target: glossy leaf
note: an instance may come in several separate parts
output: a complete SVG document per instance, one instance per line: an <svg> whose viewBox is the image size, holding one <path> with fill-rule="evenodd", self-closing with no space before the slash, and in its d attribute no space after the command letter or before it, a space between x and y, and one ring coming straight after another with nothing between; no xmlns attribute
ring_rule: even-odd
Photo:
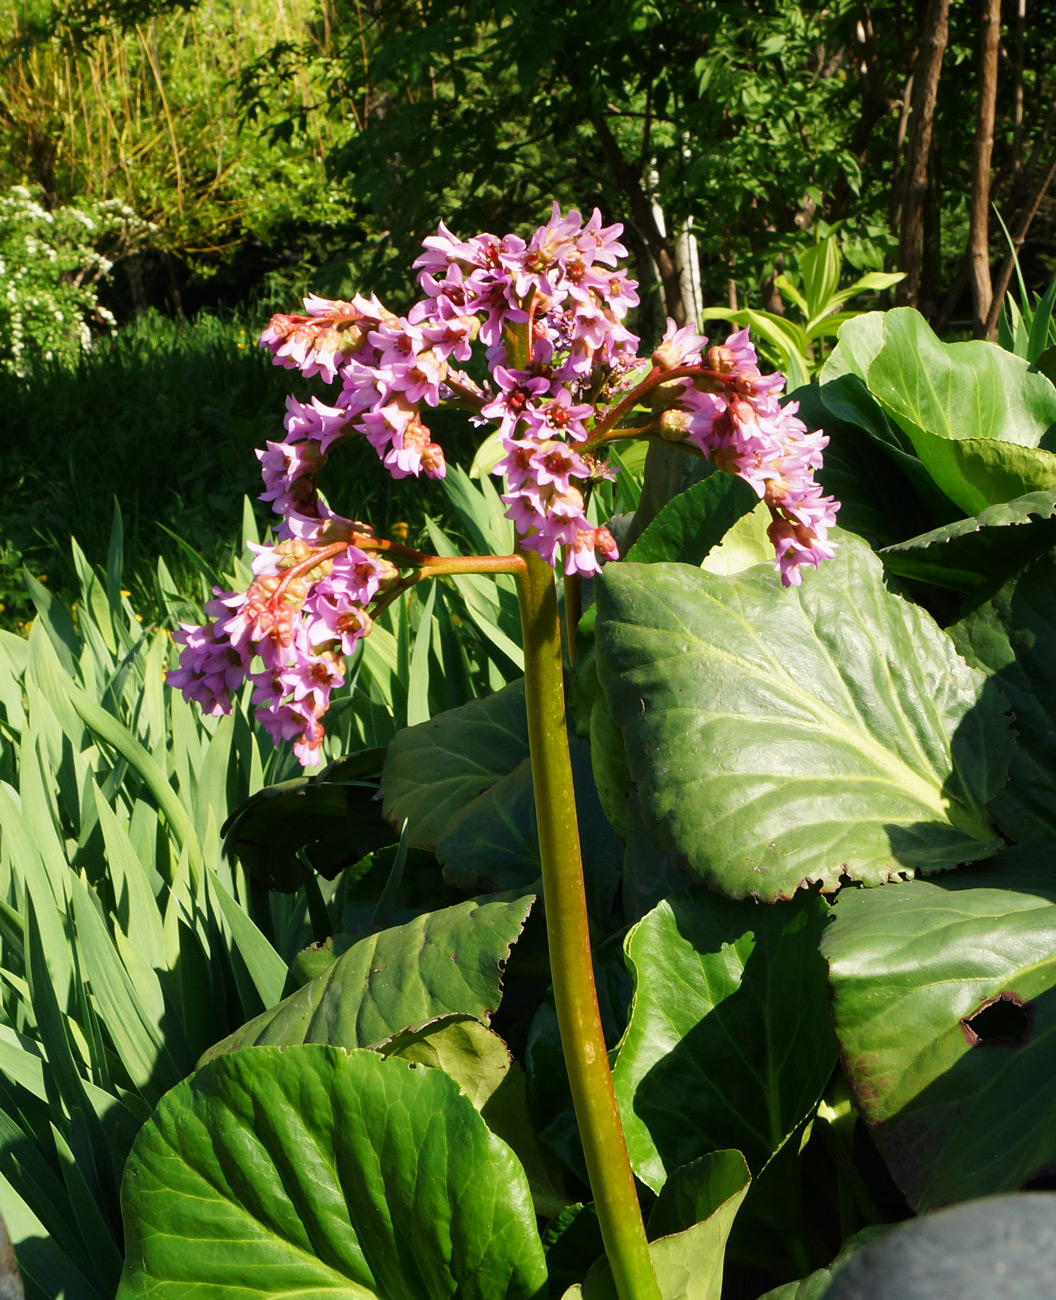
<svg viewBox="0 0 1056 1300"><path fill-rule="evenodd" d="M659 1192L672 1170L717 1150L736 1148L757 1175L817 1102L835 1061L822 962L816 950L827 905L817 895L770 907L727 900L700 888L666 899L632 929L626 941L627 959L636 983L630 1019L614 1065L614 1081L634 1171L652 1189Z"/></svg>
<svg viewBox="0 0 1056 1300"><path fill-rule="evenodd" d="M860 1109L895 1180L915 1210L1020 1187L1030 1176L1056 1166L1056 1103L1049 1085L1056 1066L1056 873L1048 849L1010 849L994 867L973 868L941 882L914 881L883 891L849 891L841 896L821 948L829 961L836 1029L848 1078Z"/></svg>
<svg viewBox="0 0 1056 1300"><path fill-rule="evenodd" d="M1046 377L1030 369L1026 361L993 344L980 340L947 344L940 341L920 314L912 308L898 308L883 314L883 343L868 365L866 380L871 393L881 402L911 438L919 428L947 439L983 438L1004 441L1033 449L1056 439L1056 389Z"/></svg>
<svg viewBox="0 0 1056 1300"><path fill-rule="evenodd" d="M217 1060L171 1091L138 1137L127 1165L121 1198L128 1247L119 1300L179 1300L200 1288L218 1300L324 1294L409 1300L425 1295L481 1299L545 1296L545 1266L527 1185L514 1155L487 1128L456 1083L441 1071L417 1068L367 1052L350 1053L319 1045L287 1049L256 1048Z"/></svg>
<svg viewBox="0 0 1056 1300"><path fill-rule="evenodd" d="M999 847L983 809L1004 780L1011 744L1002 702L983 693L984 678L961 661L948 637L919 609L885 589L881 564L862 542L846 534L835 559L805 576L802 588L783 590L769 565L726 578L675 565L610 565L598 587L598 671L624 738L647 832L678 865L732 896L783 897L816 880L829 890L846 878L875 883L918 869L936 870L990 855Z"/></svg>
<svg viewBox="0 0 1056 1300"><path fill-rule="evenodd" d="M533 900L522 896L512 901L464 902L355 941L336 960L307 984L215 1046L203 1058L203 1062L249 1045L319 1043L348 1047L367 1047L379 1044L404 1028L419 1027L441 1015L460 1011L486 1022L499 1003L502 974L511 947L519 935Z"/></svg>

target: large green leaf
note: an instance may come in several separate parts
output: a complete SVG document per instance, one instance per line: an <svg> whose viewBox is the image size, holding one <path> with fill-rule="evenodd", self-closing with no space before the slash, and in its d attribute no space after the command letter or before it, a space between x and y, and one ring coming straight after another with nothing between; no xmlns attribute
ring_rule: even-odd
<svg viewBox="0 0 1056 1300"><path fill-rule="evenodd" d="M523 681L518 681L487 697L449 711L397 734L389 748L382 779L385 815L398 824L407 817L410 842L435 849L449 882L466 891L487 892L528 887L539 876L538 838L528 744ZM591 911L600 918L607 916L617 882L621 847L602 810L591 777L589 747L572 736L570 746Z"/></svg>
<svg viewBox="0 0 1056 1300"><path fill-rule="evenodd" d="M220 1300L300 1296L418 1300L423 1296L484 1300L545 1296L545 1266L528 1188L519 1164L506 1145L493 1136L455 1082L439 1070L417 1068L367 1052L305 1046L287 1049L255 1048L219 1059L170 1091L137 1139L126 1168L121 1198L128 1246L119 1300L181 1300L195 1292Z"/></svg>
<svg viewBox="0 0 1056 1300"><path fill-rule="evenodd" d="M531 887L540 874L537 821L530 760L525 758L513 771L504 776L452 817L435 852L443 864L445 880L466 891L486 892ZM592 776L590 746L573 735L569 741L584 871L591 914L601 920L607 918L618 883L622 846L605 815Z"/></svg>
<svg viewBox="0 0 1056 1300"><path fill-rule="evenodd" d="M745 901L733 902L698 887L664 901L632 929L626 941L627 958L636 982L630 1017L614 1066L614 1079L633 1167L641 1180L658 1192L674 1169L717 1150L736 1148L756 1175L816 1104L835 1064L836 1052L829 1021L824 968L817 947L827 905L817 895L768 907Z"/></svg>
<svg viewBox="0 0 1056 1300"><path fill-rule="evenodd" d="M918 428L951 440L973 438L994 439L1032 448L1047 446L1056 436L1056 389L1045 376L1030 368L1026 361L989 342L978 340L948 344L940 341L920 313L910 308L900 308L882 314L883 343L868 362L866 378L869 389L912 440Z"/></svg>
<svg viewBox="0 0 1056 1300"><path fill-rule="evenodd" d="M978 514L886 547L880 552L886 567L896 574L967 592L1023 566L1056 543L1056 490L1033 492L987 507Z"/></svg>
<svg viewBox="0 0 1056 1300"><path fill-rule="evenodd" d="M1011 744L1001 701L983 693L984 678L960 659L949 639L921 609L886 590L881 564L861 541L844 534L836 558L805 576L802 588L783 590L768 565L727 578L676 565L610 565L599 583L597 633L599 674L624 738L646 828L661 848L698 877L734 896L784 897L814 880L831 890L846 878L876 883L916 870L937 870L992 854L999 847L983 808L1004 780Z"/></svg>
<svg viewBox="0 0 1056 1300"><path fill-rule="evenodd" d="M460 1011L486 1022L499 1003L502 973L511 947L519 935L533 900L530 896L507 901L470 900L355 941L331 965L276 1006L255 1018L206 1053L202 1062L250 1045L320 1043L349 1047L376 1046L404 1028L419 1027L441 1015Z"/></svg>
<svg viewBox="0 0 1056 1300"><path fill-rule="evenodd" d="M1056 658L1051 650L1056 642L1056 560L1050 556L1040 559L1003 586L992 598L975 609L950 631L968 660L989 671L1014 710L1018 742L1009 770L1009 782L993 802L992 811L996 824L1014 840L1051 844L1056 838Z"/></svg>
<svg viewBox="0 0 1056 1300"><path fill-rule="evenodd" d="M476 700L397 734L389 745L382 777L383 814L397 826L408 818L409 841L414 847L435 848L455 815L529 756L523 681L518 681L483 699Z"/></svg>
<svg viewBox="0 0 1056 1300"><path fill-rule="evenodd" d="M995 867L975 867L941 882L912 881L883 891L848 891L842 894L821 947L830 964L836 1028L847 1074L860 1108L896 1181L918 1212L954 1201L1018 1188L1033 1175L1056 1165L1056 1099L1050 1084L1056 1069L1056 872L1050 850L1014 848Z"/></svg>
<svg viewBox="0 0 1056 1300"><path fill-rule="evenodd" d="M859 318L841 327L838 346L823 371L821 400L837 417L859 425L885 446L937 510L937 522L944 522L940 498L928 492L919 472L900 449L906 438L928 475L947 498L969 514L1031 492L1056 488L1056 388L1046 377L1006 350L982 341L948 344L940 342L917 311L906 308ZM901 431L902 439L892 436L890 421Z"/></svg>

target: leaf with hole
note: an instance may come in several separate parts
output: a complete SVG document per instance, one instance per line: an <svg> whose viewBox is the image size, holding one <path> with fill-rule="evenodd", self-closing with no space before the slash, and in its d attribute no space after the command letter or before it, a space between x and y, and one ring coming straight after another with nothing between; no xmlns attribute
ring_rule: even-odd
<svg viewBox="0 0 1056 1300"><path fill-rule="evenodd" d="M836 1030L847 1075L860 1109L895 1180L917 1212L954 1201L1016 1189L1035 1176L1056 1169L1056 1106L1049 1083L1056 1067L1056 873L1048 848L1010 848L995 866L974 867L943 881L912 881L883 891L850 891L840 896L821 948L829 963Z"/></svg>

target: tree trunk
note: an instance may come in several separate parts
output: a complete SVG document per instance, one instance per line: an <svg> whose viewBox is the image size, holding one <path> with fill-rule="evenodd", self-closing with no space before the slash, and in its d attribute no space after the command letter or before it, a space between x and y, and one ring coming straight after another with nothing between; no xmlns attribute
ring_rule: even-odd
<svg viewBox="0 0 1056 1300"><path fill-rule="evenodd" d="M972 177L969 205L970 223L968 242L969 270L973 309L973 332L976 337L985 337L993 293L990 270L989 227L990 186L997 85L1000 26L1000 0L982 0L980 65Z"/></svg>
<svg viewBox="0 0 1056 1300"><path fill-rule="evenodd" d="M929 0L923 23L917 64L914 70L908 148L904 174L899 249L899 267L907 276L896 288L896 301L901 305L916 306L920 284L925 199L928 187L928 167L941 65L948 38L948 17L950 0Z"/></svg>
<svg viewBox="0 0 1056 1300"><path fill-rule="evenodd" d="M632 217L656 265L662 285L667 313L681 327L687 323L687 315L681 289L679 268L672 247L658 226L649 199L642 186L640 174L626 161L602 113L596 109L591 109L590 117L606 160L619 187L628 203Z"/></svg>
<svg viewBox="0 0 1056 1300"><path fill-rule="evenodd" d="M986 334L990 337L996 330L996 325L1003 301L1014 270L1016 257L1025 240L1027 232L1049 187L1056 176L1056 153L1055 151L1045 171L1042 175L1029 202L1011 230L1013 248L1003 264L994 284L992 300L986 322Z"/></svg>

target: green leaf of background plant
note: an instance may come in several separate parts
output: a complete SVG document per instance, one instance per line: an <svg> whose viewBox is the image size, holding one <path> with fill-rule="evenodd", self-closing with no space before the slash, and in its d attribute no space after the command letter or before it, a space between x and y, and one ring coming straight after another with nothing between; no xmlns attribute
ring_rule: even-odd
<svg viewBox="0 0 1056 1300"><path fill-rule="evenodd" d="M470 900L355 941L317 977L212 1048L202 1057L203 1062L250 1045L322 1043L348 1048L378 1045L402 1029L420 1026L446 1013L463 1012L486 1022L500 1001L501 978L510 949L519 935L534 899L529 896L507 901Z"/></svg>
<svg viewBox="0 0 1056 1300"><path fill-rule="evenodd" d="M830 236L801 251L799 255L799 263L803 278L803 287L808 309L807 316L811 320L820 316L829 308L832 299L838 288L842 263L838 237Z"/></svg>
<svg viewBox="0 0 1056 1300"><path fill-rule="evenodd" d="M711 549L719 543L732 525L755 506L758 500L754 492L746 483L727 474L715 472L701 482L695 483L665 506L633 545L625 558L637 562L649 563L664 560L699 565Z"/></svg>
<svg viewBox="0 0 1056 1300"><path fill-rule="evenodd" d="M824 965L816 951L827 906L817 895L767 907L745 901L733 902L698 887L665 900L631 930L624 945L636 984L628 1026L617 1052L613 1074L632 1163L638 1177L658 1193L673 1170L718 1150L737 1149L756 1176L816 1104L837 1057L828 1015Z"/></svg>
<svg viewBox="0 0 1056 1300"><path fill-rule="evenodd" d="M997 867L974 867L943 882L911 881L885 891L849 891L842 894L821 946L830 966L835 1023L847 1075L862 1114L896 1182L918 1212L950 1202L1019 1188L1029 1177L1056 1164L1056 1104L1049 1083L1056 1069L1056 878L1049 847L1008 849ZM967 1022L989 1003L1004 996L991 1007L989 1020L978 1019L975 1039Z"/></svg>
<svg viewBox="0 0 1056 1300"><path fill-rule="evenodd" d="M682 1230L650 1240L649 1250L662 1300L720 1300L726 1244L735 1218L752 1181L739 1152L718 1152L717 1157L731 1157L712 1190L717 1190L721 1184L726 1193L721 1202L709 1209L706 1217ZM563 1300L616 1300L617 1293L607 1261L600 1258L591 1269L582 1285L570 1287Z"/></svg>
<svg viewBox="0 0 1056 1300"><path fill-rule="evenodd" d="M728 579L677 565L611 565L598 585L598 670L626 746L647 830L660 848L697 877L734 896L782 897L815 880L830 890L845 878L875 883L921 868L932 871L991 854L999 848L983 809L1004 780L1011 744L1001 702L983 694L984 679L962 662L949 639L922 610L886 590L880 563L860 540L843 534L836 558L805 575L802 587L783 590L768 565Z"/></svg>
<svg viewBox="0 0 1056 1300"><path fill-rule="evenodd" d="M985 582L992 583L1003 575L1019 569L1056 543L1056 490L1031 493L987 507L976 515L885 547L879 552L887 569L900 576L922 580L963 592L970 592ZM1030 524L1029 528L1014 526Z"/></svg>
<svg viewBox="0 0 1056 1300"><path fill-rule="evenodd" d="M456 1083L442 1072L385 1060L373 1053L306 1045L289 1049L254 1049L219 1059L173 1089L138 1137L127 1166L121 1199L128 1247L119 1300L180 1300L202 1287L217 1300L331 1294L357 1299L417 1300L424 1295L457 1295L468 1300L531 1300L545 1295L545 1265L525 1176L507 1146L492 1135Z"/></svg>
<svg viewBox="0 0 1056 1300"><path fill-rule="evenodd" d="M1056 640L1056 562L1051 555L1042 558L1008 581L993 597L967 614L950 632L968 661L987 671L1013 710L1018 741L1009 769L1009 781L993 801L991 812L998 827L1016 841L1051 845L1056 839L1056 657L1051 653Z"/></svg>
<svg viewBox="0 0 1056 1300"><path fill-rule="evenodd" d="M946 439L995 439L1035 449L1056 439L1056 389L1046 377L1030 369L1026 361L991 343L980 340L947 344L940 341L917 310L899 307L883 314L883 344L869 362L865 377L870 391L912 439L918 428Z"/></svg>
<svg viewBox="0 0 1056 1300"><path fill-rule="evenodd" d="M1024 495L1056 488L1056 455L1045 450L994 439L966 436L955 439L921 429L907 432L922 464L944 494L967 514L974 515L993 504L1007 502Z"/></svg>

